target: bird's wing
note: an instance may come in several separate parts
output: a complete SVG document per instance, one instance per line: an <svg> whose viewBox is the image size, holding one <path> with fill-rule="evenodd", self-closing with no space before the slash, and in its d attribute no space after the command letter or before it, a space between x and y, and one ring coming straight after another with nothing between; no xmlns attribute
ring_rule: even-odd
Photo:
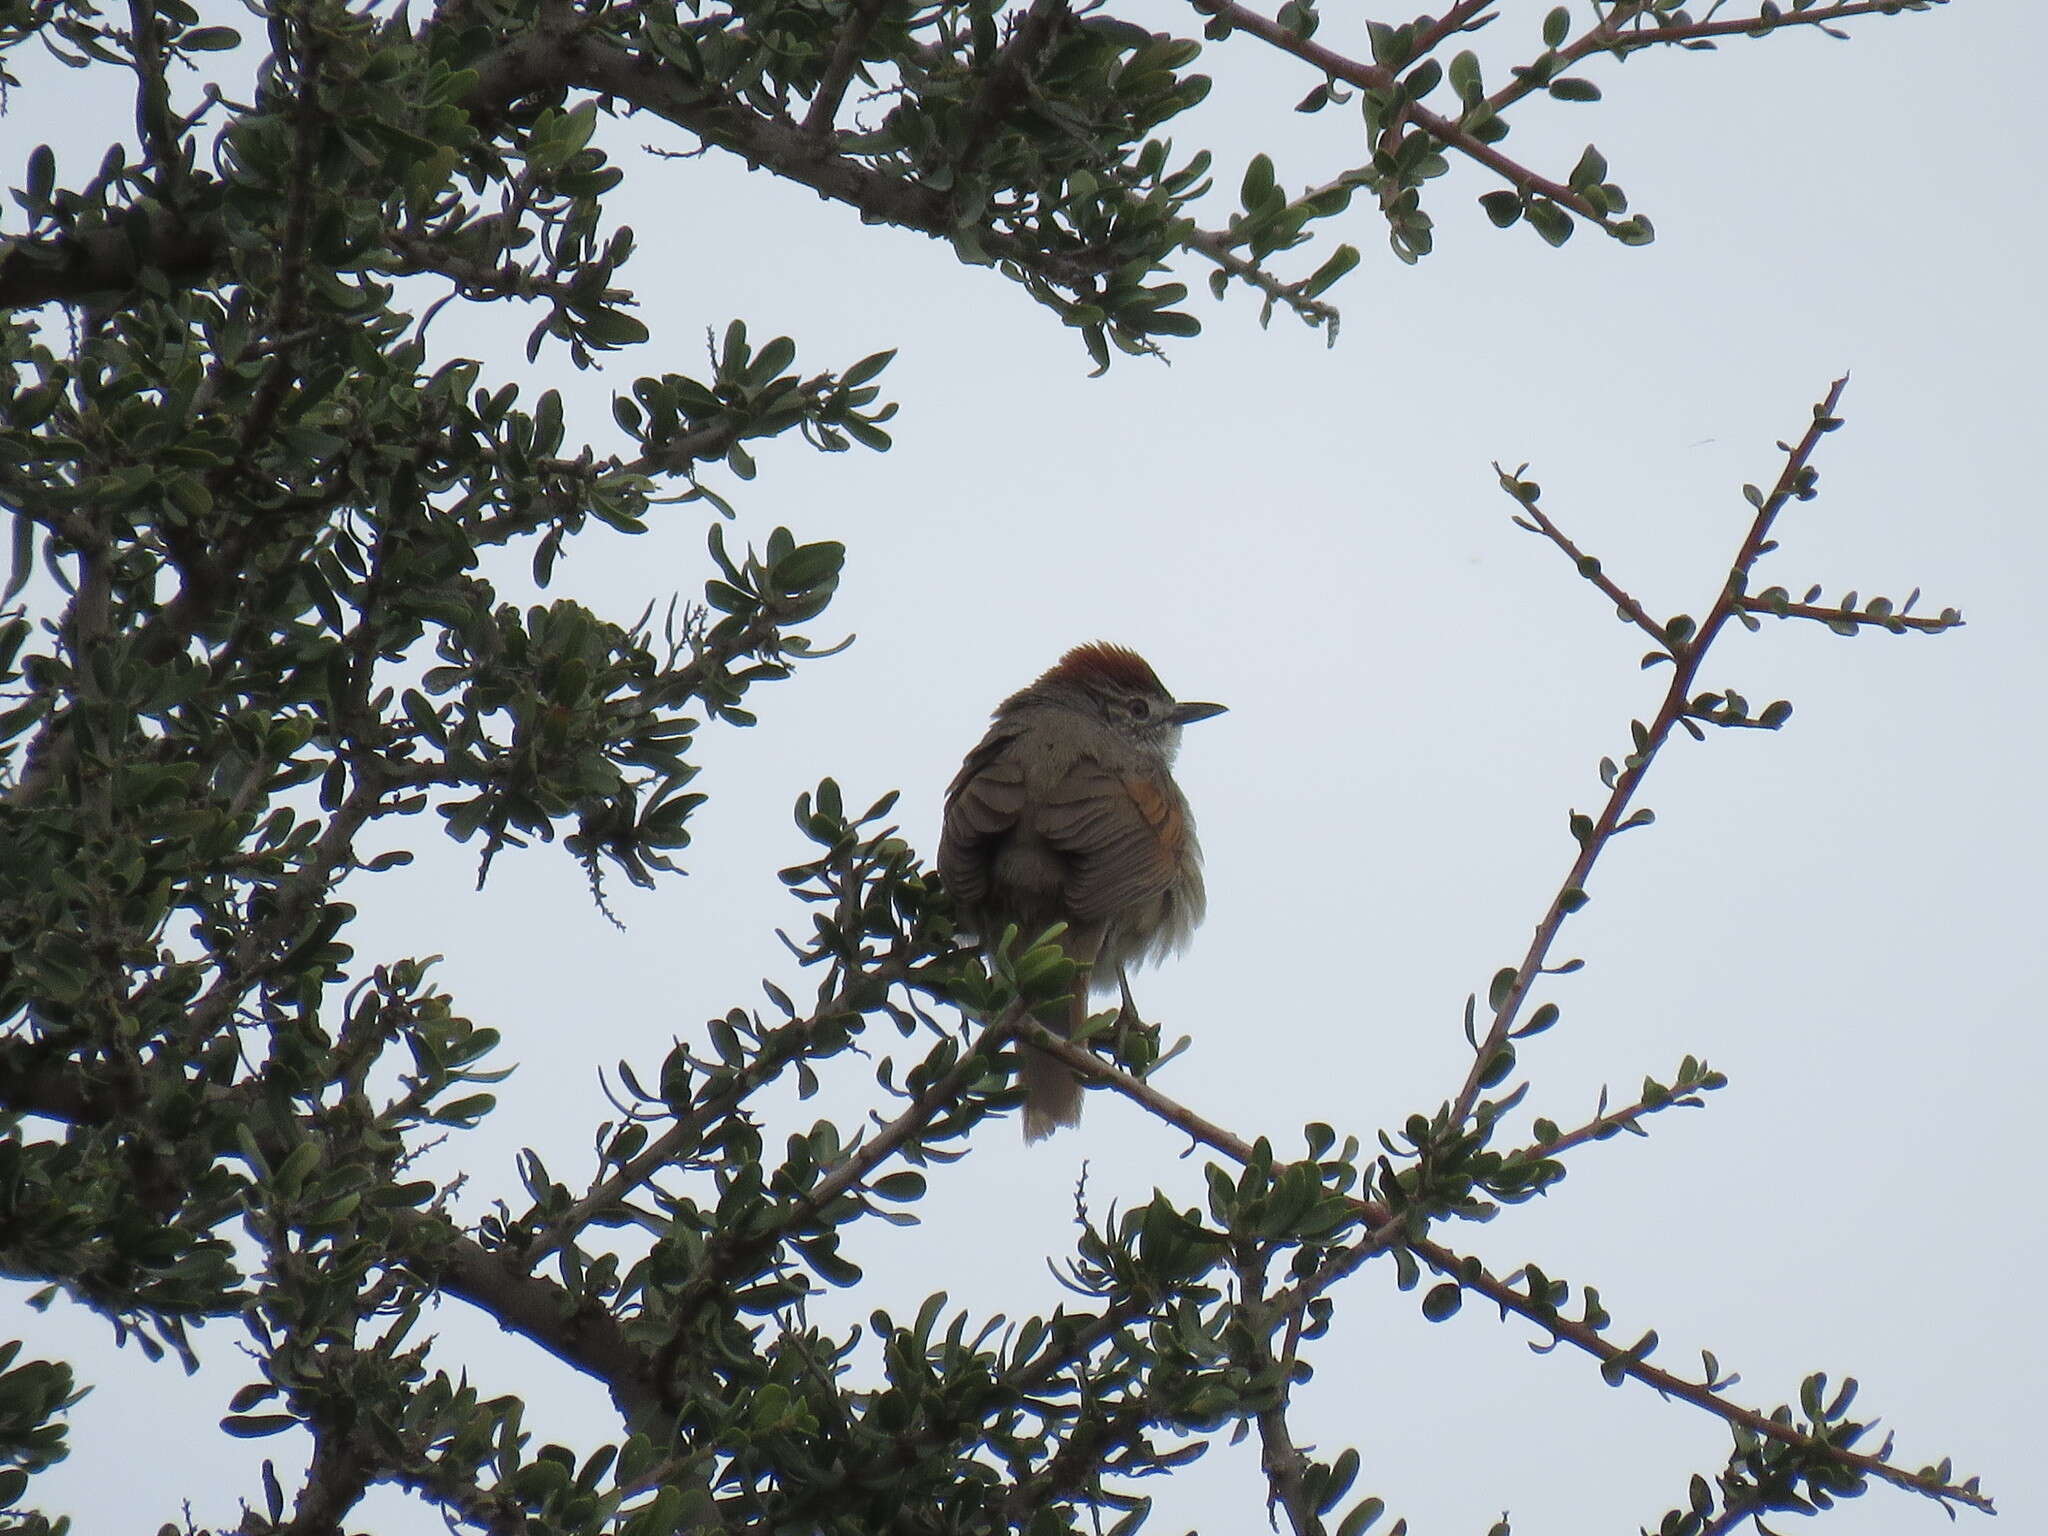
<svg viewBox="0 0 2048 1536"><path fill-rule="evenodd" d="M946 792L937 862L944 881L962 906L971 910L987 899L992 858L1003 840L1014 831L1027 803L1023 765L1009 751L1018 735L1017 731L992 730L967 758Z"/></svg>
<svg viewBox="0 0 2048 1536"><path fill-rule="evenodd" d="M1175 883L1186 834L1184 812L1178 795L1152 775L1122 775L1085 756L1076 763L1046 797L1034 816L1034 828L1044 841L1072 861L1062 892L1068 918L1077 925L1105 922L1132 905L1155 898Z"/></svg>

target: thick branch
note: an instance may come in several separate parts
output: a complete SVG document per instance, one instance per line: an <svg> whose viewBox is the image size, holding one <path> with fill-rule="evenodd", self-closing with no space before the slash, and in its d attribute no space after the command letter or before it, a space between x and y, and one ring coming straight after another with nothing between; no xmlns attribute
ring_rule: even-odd
<svg viewBox="0 0 2048 1536"><path fill-rule="evenodd" d="M803 126L751 110L715 90L694 82L668 61L632 50L563 12L509 41L476 65L477 81L462 105L487 132L512 104L527 97L578 89L610 97L654 114L775 174L857 210L866 218L950 239L957 221L950 195L832 150L830 136L815 138ZM128 290L148 267L177 282L201 283L216 274L227 255L227 241L209 209L174 210L155 221L137 256L124 228L18 242L0 260L0 310ZM1102 260L1037 252L1010 236L984 229L980 245L993 258L1012 261L1063 287L1081 286L1101 273Z"/></svg>
<svg viewBox="0 0 2048 1536"><path fill-rule="evenodd" d="M68 1052L51 1043L36 1042L22 1036L0 1037L0 1107L9 1112L40 1116L75 1124L102 1124L132 1107L133 1094L121 1091L126 1086L69 1058Z"/></svg>
<svg viewBox="0 0 2048 1536"><path fill-rule="evenodd" d="M1267 1303L1264 1293L1262 1257L1243 1253L1233 1263L1246 1323L1244 1364L1252 1375L1272 1377L1274 1399L1255 1414L1261 1443L1261 1465L1268 1482L1268 1512L1277 1507L1284 1512L1294 1536L1324 1536L1325 1526L1308 1495L1305 1478L1310 1461L1294 1441L1287 1419L1291 1383L1272 1347L1271 1336L1282 1314Z"/></svg>
<svg viewBox="0 0 2048 1536"><path fill-rule="evenodd" d="M437 1279L444 1290L482 1309L508 1331L517 1333L572 1367L605 1383L623 1412L634 1419L657 1408L658 1398L652 1387L649 1355L625 1337L616 1318L595 1300L575 1298L555 1282L527 1274L434 1216L410 1213L400 1216L397 1235L410 1251L410 1263Z"/></svg>
<svg viewBox="0 0 2048 1536"><path fill-rule="evenodd" d="M342 1522L366 1494L375 1468L364 1446L348 1427L317 1422L313 1427L315 1447L304 1481L294 1502L292 1519L273 1529L275 1536L337 1536L345 1529Z"/></svg>
<svg viewBox="0 0 2048 1536"><path fill-rule="evenodd" d="M225 237L217 216L211 212L152 212L141 240L131 240L127 226L107 227L51 239L0 242L0 310L28 309L52 302L79 302L99 294L124 292L134 287L144 269L154 269L175 285L196 285L208 280L226 253Z"/></svg>

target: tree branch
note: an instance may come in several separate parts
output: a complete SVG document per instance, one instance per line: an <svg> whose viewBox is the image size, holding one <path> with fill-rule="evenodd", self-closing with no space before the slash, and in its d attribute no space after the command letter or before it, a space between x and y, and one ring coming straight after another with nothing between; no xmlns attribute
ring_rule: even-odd
<svg viewBox="0 0 2048 1536"><path fill-rule="evenodd" d="M974 168L996 127L1028 97L1032 69L1050 41L1071 18L1067 0L1035 0L1017 21L985 70L978 95L966 114L957 164L961 172Z"/></svg>
<svg viewBox="0 0 2048 1536"><path fill-rule="evenodd" d="M655 1359L655 1381L666 1383L688 1335L688 1324L710 1297L746 1270L747 1266L781 1245L804 1223L859 1186L883 1161L924 1130L941 1110L955 1102L966 1087L987 1071L987 1053L997 1049L1020 1028L1016 1017L1008 1017L986 1026L955 1063L915 1097L909 1107L867 1141L857 1144L826 1172L773 1225L735 1242L716 1242L698 1272L677 1294L670 1313L671 1336Z"/></svg>
<svg viewBox="0 0 2048 1536"><path fill-rule="evenodd" d="M715 1094L708 1094L693 1103L689 1112L610 1175L596 1183L555 1222L519 1250L519 1263L528 1271L571 1242L595 1220L700 1143L706 1131L803 1054L804 1045L822 1021L851 1010L852 990L845 987L808 1017L778 1026L774 1038L787 1043L786 1050L764 1050ZM862 989L892 986L908 973L900 962L891 962L861 975Z"/></svg>
<svg viewBox="0 0 2048 1536"><path fill-rule="evenodd" d="M1660 647L1669 645L1662 625L1656 622L1635 598L1606 575L1599 560L1586 554L1532 502L1523 501L1523 512L1514 519L1516 524L1545 536L1570 559L1580 574L1593 584L1615 604L1619 616L1634 624ZM1501 473L1503 486L1511 486L1515 478Z"/></svg>
<svg viewBox="0 0 2048 1536"><path fill-rule="evenodd" d="M801 131L808 140L822 147L829 143L839 107L851 78L861 59L863 47L881 11L890 0L858 0L835 40L834 51L820 80L802 124Z"/></svg>
<svg viewBox="0 0 2048 1536"><path fill-rule="evenodd" d="M1833 382L1798 445L1786 449L1786 462L1769 496L1759 496L1755 517L1729 568L1723 589L1694 636L1670 647L1674 672L1658 712L1616 778L1600 815L1580 835L1581 848L1536 929L1528 949L1496 1006L1486 1037L1475 1046L1473 1063L1450 1111L1454 1125L1468 1121L1485 1078L1508 1040L1566 917L1583 904L1586 885L1595 864L1620 830L1632 800L1679 719L1689 714L1693 688L1701 663L1725 624L1737 611L1751 568L1769 546L1769 532L1788 501L1812 495L1809 461L1824 434L1840 424L1834 413L1847 382L1846 376ZM1518 494L1516 499L1526 509L1532 498Z"/></svg>
<svg viewBox="0 0 2048 1536"><path fill-rule="evenodd" d="M1347 57L1299 35L1234 0L1188 0L1194 8L1298 58L1331 77L1364 89L1382 91L1392 88L1399 78L1396 72L1375 64ZM1426 129L1441 142L1491 170L1520 191L1533 192L1570 209L1603 228L1611 227L1609 216L1568 185L1550 180L1491 146L1453 120L1413 102L1401 108L1400 118Z"/></svg>
<svg viewBox="0 0 2048 1536"><path fill-rule="evenodd" d="M438 1281L447 1292L480 1308L506 1330L520 1334L552 1356L606 1384L623 1413L633 1420L659 1409L649 1354L626 1338L616 1318L595 1299L578 1298L553 1281L521 1272L514 1264L460 1233L443 1217L403 1211L396 1216L396 1239L405 1246L407 1263Z"/></svg>
<svg viewBox="0 0 2048 1536"><path fill-rule="evenodd" d="M635 52L567 12L556 12L480 60L463 107L487 133L518 100L575 89L614 97L637 109L652 113L775 174L853 208L867 218L950 240L958 219L950 196L906 177L877 170L807 134L805 127L756 111L690 78L662 57ZM170 209L135 248L124 227L15 243L0 258L0 310L130 289L146 268L188 283L206 282L228 256L225 235L211 208L217 189L203 209ZM1035 251L1016 238L989 229L980 236L983 250L1066 288L1081 287L1105 271L1109 258Z"/></svg>
<svg viewBox="0 0 2048 1536"><path fill-rule="evenodd" d="M1410 1239L1404 1246L1457 1285L1536 1325L1555 1340L1569 1343L1601 1362L1604 1374L1635 1380L1669 1398L1678 1398L1766 1440L1820 1454L1868 1477L1939 1500L1953 1500L1987 1513L1995 1513L1993 1501L1969 1486L1951 1483L1928 1472L1910 1472L1882 1458L1821 1440L1790 1423L1742 1406L1704 1385L1681 1378L1608 1341L1589 1324L1566 1317L1489 1273L1476 1262L1428 1239Z"/></svg>
<svg viewBox="0 0 2048 1536"><path fill-rule="evenodd" d="M1273 1380L1274 1400L1255 1414L1261 1445L1261 1465L1268 1482L1268 1513L1277 1508L1284 1512L1295 1536L1324 1536L1325 1526L1308 1495L1305 1480L1309 1459L1294 1442L1286 1417L1290 1395L1289 1372L1272 1350L1271 1337L1281 1314L1268 1305L1264 1293L1262 1257L1254 1253L1238 1253L1231 1266L1238 1279L1240 1303L1245 1315L1245 1367L1253 1377L1270 1376Z"/></svg>
<svg viewBox="0 0 2048 1536"><path fill-rule="evenodd" d="M1663 1093L1663 1097L1642 1099L1617 1110L1600 1112L1583 1124L1550 1140L1534 1143L1508 1155L1510 1161L1552 1159L1579 1146L1627 1131L1643 1135L1638 1122L1654 1114L1676 1107L1704 1107L1699 1094L1722 1086L1725 1081L1717 1072L1681 1091Z"/></svg>
<svg viewBox="0 0 2048 1536"><path fill-rule="evenodd" d="M1409 1220L1374 1200L1344 1196L1373 1229L1356 1243L1336 1251L1317 1274L1275 1300L1283 1308L1299 1307L1377 1253L1401 1246L1451 1280L1592 1356L1617 1379L1632 1379L1777 1443L1828 1456L1857 1471L1906 1490L1991 1511L1993 1502L1976 1490L1929 1474L1908 1472L1886 1460L1824 1442L1790 1424L1748 1408L1700 1383L1688 1382L1607 1341L1589 1325L1562 1317L1443 1245L1408 1232ZM1085 1078L1106 1085L1241 1165L1252 1159L1252 1145L1082 1047L1027 1018L1019 1036L1062 1060ZM1276 1182L1290 1166L1276 1161L1270 1167Z"/></svg>
<svg viewBox="0 0 2048 1536"><path fill-rule="evenodd" d="M1840 633L1845 627L1875 627L1894 633L1916 632L1933 634L1964 625L1960 612L1948 610L1936 617L1922 617L1893 612L1879 612L1774 600L1767 594L1739 599L1738 607L1743 613L1787 619L1802 619L1821 623Z"/></svg>

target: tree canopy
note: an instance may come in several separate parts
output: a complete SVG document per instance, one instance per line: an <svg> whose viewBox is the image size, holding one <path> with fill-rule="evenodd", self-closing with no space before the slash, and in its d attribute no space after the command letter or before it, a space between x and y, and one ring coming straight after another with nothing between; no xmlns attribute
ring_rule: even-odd
<svg viewBox="0 0 2048 1536"><path fill-rule="evenodd" d="M732 1010L657 1057L624 1063L592 1176L561 1175L530 1153L480 1222L414 1168L428 1142L478 1124L515 1052L437 985L428 954L357 956L355 906L435 828L493 861L560 838L594 897L668 877L707 802L694 786L713 727L751 724L768 685L831 649L805 635L839 590L846 550L781 529L742 542L708 466L751 480L763 445L793 433L821 452L889 449L888 353L799 368L797 343L725 323L702 376L664 370L621 384L603 441L474 359L439 355L430 329L448 304L535 306L527 353L590 369L650 343L628 277L660 270L613 213L612 127L767 170L867 221L927 234L1047 307L1099 370L1194 338L1186 278L1337 335L1336 285L1361 259L1322 230L1356 203L1377 209L1403 262L1432 251L1431 202L1455 168L1502 230L1653 240L1600 149L1539 166L1506 149L1511 121L1599 102L1602 73L1635 56L1878 21L1917 0L1688 10L1671 0L1557 6L1539 19L1469 0L1432 16L1325 27L1317 7L1190 0L1186 27L1298 60L1305 112L1355 112L1359 154L1294 188L1266 154L1218 190L1210 151L1168 137L1208 90L1205 49L1141 6L778 0L720 6L451 0L428 11L262 0L248 37L176 0L137 0L116 18L81 0L32 0L0 20L0 43L127 83L134 113L84 182L32 152L0 250L0 494L15 531L0 637L1 1250L10 1273L89 1305L146 1355L190 1358L240 1325L252 1345L247 1384L224 1408L228 1434L304 1436L306 1471L249 1489L245 1531L341 1531L370 1487L399 1486L467 1529L544 1531L1136 1529L1147 1485L1229 1434L1256 1435L1273 1511L1297 1533L1375 1529L1398 1490L1363 1491L1357 1450L1297 1444L1287 1410L1352 1275L1379 1263L1438 1320L1474 1299L1731 1430L1733 1450L1684 1489L1656 1530L1694 1536L1888 1485L1953 1507L1989 1508L1972 1477L1897 1461L1842 1382L1809 1376L1795 1404L1751 1405L1711 1354L1696 1369L1655 1358L1657 1335L1617 1338L1594 1286L1474 1259L1456 1230L1554 1186L1577 1151L1709 1096L1723 1079L1698 1058L1573 1127L1523 1115L1525 1042L1556 1024L1557 939L1612 841L1647 822L1637 791L1677 734L1781 726L1790 712L1701 677L1719 635L1774 619L1901 634L1955 627L1954 609L1783 589L1759 574L1781 512L1813 495L1841 384L1792 427L1704 612L1658 619L1551 518L1525 465L1499 474L1518 523L1557 548L1634 630L1664 691L1571 829L1578 851L1527 948L1466 1009L1469 1069L1438 1106L1380 1134L1310 1123L1289 1147L1210 1121L1148 1080L1173 1049L1149 1023L1063 1043L1008 1009L1072 985L1056 935L1013 934L991 966L959 943L946 894L879 802L848 804L823 746L796 823L815 851L781 876L811 922L792 948L816 989ZM924 1191L1012 1118L1019 1033L1186 1134L1207 1157L1205 1209L1168 1198L1085 1216L1060 1313L1006 1324L930 1296L877 1298L865 1332L811 1321L806 1297L864 1281L841 1239L857 1223L906 1223ZM631 534L678 502L701 509L709 532L701 601L609 617L571 600L510 601L485 564L516 549L544 589L568 541L594 522ZM454 1299L606 1387L618 1435L591 1456L533 1442L519 1397L486 1395L425 1319ZM30 1531L32 1475L63 1454L73 1375L24 1345L0 1359L0 1499ZM793 1120L774 1095L868 1073L878 1113L863 1123Z"/></svg>

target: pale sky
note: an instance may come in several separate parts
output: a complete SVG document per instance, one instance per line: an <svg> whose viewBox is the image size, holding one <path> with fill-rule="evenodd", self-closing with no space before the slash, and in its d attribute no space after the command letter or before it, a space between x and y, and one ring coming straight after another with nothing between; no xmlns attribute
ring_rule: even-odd
<svg viewBox="0 0 2048 1536"><path fill-rule="evenodd" d="M1212 1118L1291 1152L1311 1119L1362 1137L1440 1104L1463 1079L1462 1000L1519 955L1574 851L1565 825L1662 692L1636 637L1553 549L1513 527L1489 463L1530 461L1551 515L1657 615L1703 612L1748 521L1742 483L1768 484L1831 378L1853 373L1814 501L1788 511L1761 579L1963 608L1969 627L1934 639L1777 624L1724 640L1703 681L1797 706L1787 729L1675 741L1644 793L1659 822L1618 842L1559 948L1589 967L1548 987L1564 1022L1523 1052L1532 1110L1569 1126L1696 1053L1732 1079L1708 1105L1578 1153L1548 1197L1440 1237L1509 1272L1526 1260L1600 1290L1621 1338L1655 1326L1674 1370L1713 1349L1754 1407L1789 1400L1806 1371L1854 1374L1910 1465L1949 1455L1999 1500L2005 1531L2048 1529L2036 1425L2047 1350L2032 1278L2048 1260L2034 1175L2044 1050L2042 602L2026 592L2048 561L2039 485L2042 207L2035 108L2048 28L2040 8L1963 0L1936 13L1859 20L1846 44L1808 33L1602 65L1603 104L1522 108L1510 149L1562 171L1591 138L1660 238L1632 251L1583 231L1561 251L1485 222L1470 166L1431 186L1438 253L1403 268L1364 202L1336 224L1366 259L1338 289L1340 344L1195 288L1206 335L1091 381L1079 339L1000 277L722 157L654 162L637 145L689 146L653 119L610 125L650 346L577 376L558 352L524 364L528 311L448 312L433 344L567 396L572 434L616 447L607 400L639 374L699 370L706 327L795 337L806 373L894 346L895 450L828 457L768 444L728 541L841 538L851 551L839 600L807 633L856 645L748 698L759 728L706 730L690 878L612 894L625 934L590 908L580 870L556 848L502 858L478 897L472 853L411 822L420 864L352 886L360 964L433 951L462 1010L503 1031L501 1112L436 1153L435 1174L467 1173L466 1211L522 1201L511 1159L528 1144L573 1188L588 1180L603 1068L654 1065L708 1016L761 1003L760 976L809 995L772 931L809 923L774 874L806 856L789 803L829 773L857 805L900 787L903 833L930 856L940 793L994 703L1083 639L1136 646L1177 693L1232 706L1189 733L1179 769L1207 848L1211 915L1189 954L1135 980L1141 1009L1195 1042L1159 1086ZM1569 1349L1539 1359L1482 1305L1432 1326L1378 1263L1348 1282L1295 1414L1298 1439L1364 1456L1358 1482L1423 1533L1481 1533L1506 1509L1519 1536L1652 1528L1727 1451L1721 1423L1633 1385L1612 1391ZM943 1290L977 1316L1052 1308L1083 1164L1097 1216L1166 1188L1199 1204L1200 1166L1181 1135L1098 1092L1081 1128L1027 1151L1006 1121L933 1182L916 1230L861 1224L846 1239L870 1282L813 1308L833 1326ZM263 1456L299 1465L304 1440L229 1441L212 1427L247 1372L233 1327L204 1329L198 1378L112 1350L104 1324L64 1307L37 1317L20 1285L0 1299L0 1334L71 1358L95 1393L71 1413L73 1456L30 1491L82 1531L235 1524ZM1356 118L1289 110L1316 79L1248 38L1205 50L1218 89L1175 138L1214 146L1223 188L1264 148L1290 188L1328 179L1356 148ZM704 510L682 506L635 539L596 529L572 544L552 590L620 620L705 580ZM536 1436L586 1448L617 1433L600 1391L451 1302L443 1363L492 1392L527 1391ZM5 179L47 138L68 177L88 174L126 105L79 109L91 78L35 68L9 105ZM1261 1529L1264 1489L1252 1440L1151 1485L1156 1533ZM1881 1486L1827 1518L1829 1536L1943 1531L1935 1505ZM885 1103L852 1057L783 1131ZM394 1536L440 1528L424 1507L378 1494L351 1523ZM1530 42L1543 7L1509 2L1498 47ZM1198 36L1194 12L1154 0L1124 13ZM1322 41L1362 48L1330 6Z"/></svg>

